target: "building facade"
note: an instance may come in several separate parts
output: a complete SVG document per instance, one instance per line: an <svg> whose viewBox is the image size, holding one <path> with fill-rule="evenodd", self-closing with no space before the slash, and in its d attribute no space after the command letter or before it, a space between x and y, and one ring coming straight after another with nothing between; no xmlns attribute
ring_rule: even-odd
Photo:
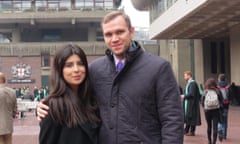
<svg viewBox="0 0 240 144"><path fill-rule="evenodd" d="M103 40L102 31L100 25L101 20L104 15L112 10L116 10L119 4L119 0L41 0L5 0L0 2L0 71L6 74L7 80L7 85L16 88L22 88L28 86L31 90L35 86L40 87L49 85L50 68L51 60L58 46L63 44L70 43L78 44L84 49L88 56L89 61L91 61L97 57L103 55L106 48Z"/></svg>
<svg viewBox="0 0 240 144"><path fill-rule="evenodd" d="M14 88L18 88L29 87L32 91L35 86L39 88L42 87L49 86L50 67L53 56L57 48L61 45L68 43L78 44L86 52L89 63L90 62L100 56L105 54L106 47L104 41L100 24L103 17L110 11L117 10L121 3L121 0L5 0L0 2L0 71L6 74L7 80L7 85ZM143 39L143 45L145 46L146 50L155 54L159 54L159 50L157 44L145 43ZM140 40L144 33L138 33Z"/></svg>
<svg viewBox="0 0 240 144"><path fill-rule="evenodd" d="M231 83L233 82L238 85L240 85L240 64L239 66L240 54L240 40L239 36L240 32L240 0L234 0L229 1L223 0L154 0L150 1L138 0L132 0L134 7L140 10L149 10L150 14L150 26L149 31L151 40L152 39L158 40L160 44L160 55L171 62L175 75L180 85L184 86L183 72L190 69L193 73L196 80L201 84L203 84L207 78L212 77L217 78L219 73L225 73L227 77L227 81Z"/></svg>

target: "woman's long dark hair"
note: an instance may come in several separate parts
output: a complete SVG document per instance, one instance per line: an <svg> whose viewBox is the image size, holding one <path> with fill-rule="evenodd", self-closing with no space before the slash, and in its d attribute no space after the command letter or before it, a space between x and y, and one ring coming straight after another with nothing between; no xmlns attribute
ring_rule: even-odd
<svg viewBox="0 0 240 144"><path fill-rule="evenodd" d="M98 108L95 96L93 92L89 77L88 70L88 64L86 56L83 50L79 46L70 44L64 46L56 52L52 65L51 70L51 90L49 95L46 99L46 104L48 104L50 108L49 114L53 119L56 124L66 124L67 127L75 127L84 123L87 122L99 121L97 114ZM79 56L86 70L86 76L83 82L79 85L78 94L76 95L71 88L65 81L63 75L63 69L66 61L71 55L75 54Z"/></svg>
<svg viewBox="0 0 240 144"><path fill-rule="evenodd" d="M214 78L210 78L206 80L204 88L205 90L208 89L209 89L217 91L218 90L216 80Z"/></svg>

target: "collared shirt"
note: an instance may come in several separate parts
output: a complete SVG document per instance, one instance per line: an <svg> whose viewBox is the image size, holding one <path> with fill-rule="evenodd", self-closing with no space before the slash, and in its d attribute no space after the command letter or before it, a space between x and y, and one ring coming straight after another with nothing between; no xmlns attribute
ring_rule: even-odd
<svg viewBox="0 0 240 144"><path fill-rule="evenodd" d="M120 60L114 55L113 54L115 65L116 67L119 61L122 61L123 64L125 64L125 59Z"/></svg>
<svg viewBox="0 0 240 144"><path fill-rule="evenodd" d="M118 59L114 53L113 55L115 63L115 66L117 66L118 62L121 61L123 62L123 65L125 65L125 58L121 60ZM130 51L132 51L136 50L137 46L133 41L131 44L131 46L129 50Z"/></svg>

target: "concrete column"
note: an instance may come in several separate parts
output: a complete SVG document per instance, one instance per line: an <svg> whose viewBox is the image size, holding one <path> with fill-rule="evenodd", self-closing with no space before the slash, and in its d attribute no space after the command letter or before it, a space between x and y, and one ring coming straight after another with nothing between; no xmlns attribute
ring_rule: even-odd
<svg viewBox="0 0 240 144"><path fill-rule="evenodd" d="M88 41L96 41L96 28L94 27L89 27L88 30Z"/></svg>
<svg viewBox="0 0 240 144"><path fill-rule="evenodd" d="M32 10L36 11L36 0L32 0L31 2L31 6Z"/></svg>
<svg viewBox="0 0 240 144"><path fill-rule="evenodd" d="M159 52L161 57L162 57L168 61L170 62L170 54L168 44L168 40L159 40L160 48L160 52Z"/></svg>
<svg viewBox="0 0 240 144"><path fill-rule="evenodd" d="M203 47L202 40L200 39L195 39L194 42L194 57L195 65L194 63L195 67L195 78L199 85L200 84L204 84L204 65L203 58L204 60L203 53Z"/></svg>
<svg viewBox="0 0 240 144"><path fill-rule="evenodd" d="M18 28L14 28L12 31L12 42L20 42L20 30Z"/></svg>
<svg viewBox="0 0 240 144"><path fill-rule="evenodd" d="M178 82L178 59L177 40L159 40L160 48L160 52L159 52L161 57L168 61L171 65L174 73L177 80Z"/></svg>
<svg viewBox="0 0 240 144"><path fill-rule="evenodd" d="M231 72L231 82L235 82L238 85L240 85L240 63L239 65L240 57L240 37L239 39L240 31L240 25L238 25L231 29L230 34L230 62L231 68L230 66Z"/></svg>
<svg viewBox="0 0 240 144"><path fill-rule="evenodd" d="M170 40L170 44L169 42L170 46L169 47L170 51L170 55L172 66L173 71L176 78L176 79L180 79L178 78L179 76L179 59L178 50L177 45L178 47L177 43L178 45L178 40Z"/></svg>

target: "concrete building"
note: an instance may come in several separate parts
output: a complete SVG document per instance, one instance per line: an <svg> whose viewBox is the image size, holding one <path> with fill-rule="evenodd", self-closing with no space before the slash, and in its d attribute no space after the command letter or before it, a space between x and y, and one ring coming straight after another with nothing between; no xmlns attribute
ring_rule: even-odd
<svg viewBox="0 0 240 144"><path fill-rule="evenodd" d="M184 86L183 72L186 70L190 70L193 72L196 79L199 83L204 83L207 78L212 77L217 78L218 73L225 73L227 77L228 82L234 82L238 85L240 85L240 67L239 63L240 59L240 40L239 36L240 34L240 0L153 0L149 1L141 0L132 0L134 7L139 10L150 10L150 39L157 39L160 45L160 55L169 60L172 65L174 71L177 79L180 85Z"/></svg>
<svg viewBox="0 0 240 144"><path fill-rule="evenodd" d="M43 86L49 86L50 67L51 61L55 52L59 45L70 43L78 44L79 46L83 48L87 55L88 61L90 62L96 58L105 54L106 47L104 41L100 24L104 15L113 10L117 10L121 3L121 0L27 0L5 0L0 2L0 71L6 74L7 80L7 84L11 87L18 88L29 87L31 91L36 86L39 88ZM159 48L156 43L152 44L152 41L145 41L141 39L145 31L137 33L137 34L148 52L159 54Z"/></svg>
<svg viewBox="0 0 240 144"><path fill-rule="evenodd" d="M103 55L106 48L103 40L102 31L100 25L101 20L104 15L112 10L116 10L120 3L120 0L28 0L30 1L22 0L5 0L0 2L0 71L6 74L7 80L7 85L17 88L29 86L32 90L34 86L40 87L49 85L50 65L52 57L59 45L66 43L74 43L79 45L84 49L88 56L89 61L91 61L97 57Z"/></svg>

